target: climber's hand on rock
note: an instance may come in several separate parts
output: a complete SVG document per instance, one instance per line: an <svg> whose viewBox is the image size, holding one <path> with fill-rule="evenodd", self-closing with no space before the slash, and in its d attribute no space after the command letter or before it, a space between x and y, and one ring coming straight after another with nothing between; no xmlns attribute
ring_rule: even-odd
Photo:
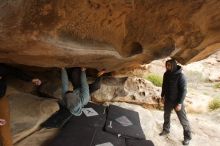
<svg viewBox="0 0 220 146"><path fill-rule="evenodd" d="M32 79L32 83L37 86L40 86L42 82L40 79L36 78L34 79Z"/></svg>
<svg viewBox="0 0 220 146"><path fill-rule="evenodd" d="M99 77L103 75L103 74L107 72L105 71L107 70L103 69L102 70L98 72L97 76Z"/></svg>
<svg viewBox="0 0 220 146"><path fill-rule="evenodd" d="M81 71L86 71L86 68L83 67L82 66Z"/></svg>
<svg viewBox="0 0 220 146"><path fill-rule="evenodd" d="M6 124L6 121L4 119L0 119L0 126L2 126Z"/></svg>

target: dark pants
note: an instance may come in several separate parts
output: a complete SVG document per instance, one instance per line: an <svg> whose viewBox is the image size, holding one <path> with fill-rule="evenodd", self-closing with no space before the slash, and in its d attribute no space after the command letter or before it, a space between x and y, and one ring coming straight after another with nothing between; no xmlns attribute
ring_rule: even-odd
<svg viewBox="0 0 220 146"><path fill-rule="evenodd" d="M91 94L97 90L100 89L101 85L101 77L98 77L93 83L89 84L89 93ZM78 84L74 83L74 85L72 84L74 86L75 85L75 87L80 87L80 84Z"/></svg>
<svg viewBox="0 0 220 146"><path fill-rule="evenodd" d="M67 69L67 71L68 77L72 84L75 89L78 88L80 88L81 85L80 84L81 68L79 67L75 67ZM101 77L98 77L93 83L89 84L89 90L90 94L91 94L97 90L100 89L101 83Z"/></svg>
<svg viewBox="0 0 220 146"><path fill-rule="evenodd" d="M101 77L98 77L93 83L89 84L89 90L90 94L91 94L97 90L100 89L101 85Z"/></svg>
<svg viewBox="0 0 220 146"><path fill-rule="evenodd" d="M191 130L188 119L187 118L185 108L183 104L182 107L180 111L177 111L175 110L176 113L183 128L184 132L183 131L184 137L184 139L191 139ZM175 109L176 104L171 103L167 102L165 102L164 105L164 119L163 130L169 132L170 126L170 118L172 110Z"/></svg>

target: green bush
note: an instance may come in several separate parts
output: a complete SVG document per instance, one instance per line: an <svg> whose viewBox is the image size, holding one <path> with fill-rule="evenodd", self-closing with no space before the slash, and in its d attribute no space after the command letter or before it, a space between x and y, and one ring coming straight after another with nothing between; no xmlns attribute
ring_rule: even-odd
<svg viewBox="0 0 220 146"><path fill-rule="evenodd" d="M147 75L146 79L153 83L155 86L161 87L162 86L163 78L160 76L156 74L151 74Z"/></svg>
<svg viewBox="0 0 220 146"><path fill-rule="evenodd" d="M220 83L216 83L214 86L214 88L220 88Z"/></svg>
<svg viewBox="0 0 220 146"><path fill-rule="evenodd" d="M209 109L211 110L215 110L220 108L220 98L218 97L214 98L213 99L209 104Z"/></svg>

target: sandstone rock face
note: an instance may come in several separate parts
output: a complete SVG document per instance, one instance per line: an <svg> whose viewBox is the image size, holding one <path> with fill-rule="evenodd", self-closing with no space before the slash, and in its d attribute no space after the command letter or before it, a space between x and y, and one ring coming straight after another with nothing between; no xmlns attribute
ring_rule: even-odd
<svg viewBox="0 0 220 146"><path fill-rule="evenodd" d="M105 102L123 102L136 104L140 105L145 108L152 108L161 109L163 108L163 104L160 95L161 91L161 87L157 87L155 86L150 82L149 81L142 78L134 77L123 78L119 79L108 77L110 78L103 78L101 86L102 87L91 95L93 101L98 102L104 103ZM213 99L213 97L219 97L220 93L218 89L213 88L214 84L210 83L203 83L199 81L196 80L192 82L188 82L187 93L186 97L184 101L184 102L187 112L192 113L206 113L210 112L209 105L209 104Z"/></svg>
<svg viewBox="0 0 220 146"><path fill-rule="evenodd" d="M50 117L53 113L57 111L59 107L58 106L57 102L53 100L48 100L34 96L30 94L18 92L16 94L12 94L9 96L11 109L10 113L11 115L11 124L13 135L13 143L15 143L36 131L40 128L40 124Z"/></svg>
<svg viewBox="0 0 220 146"><path fill-rule="evenodd" d="M208 58L201 61L196 62L188 65L187 66L186 65L184 69L188 71L200 72L202 74L203 78L204 78L210 81L218 81L219 83L220 79L220 51L216 53L208 57Z"/></svg>
<svg viewBox="0 0 220 146"><path fill-rule="evenodd" d="M162 90L158 87L155 87L152 83L142 78L132 77L130 77L126 79L121 79L119 82L119 79L103 79L103 82L100 89L95 92L92 96L94 101L101 102L118 102L116 101L133 103L137 104L142 105L145 107L159 107L160 105L160 90Z"/></svg>
<svg viewBox="0 0 220 146"><path fill-rule="evenodd" d="M153 60L172 55L181 63L186 63L202 59L215 52L220 46L220 0L207 1L203 0L191 1L164 0L154 1L132 0L114 0L110 1L96 0L18 0L14 1L10 0L8 1L0 1L0 62L22 64L34 66L50 67L71 66L82 66L100 69L105 68L110 71L140 63L148 63Z"/></svg>

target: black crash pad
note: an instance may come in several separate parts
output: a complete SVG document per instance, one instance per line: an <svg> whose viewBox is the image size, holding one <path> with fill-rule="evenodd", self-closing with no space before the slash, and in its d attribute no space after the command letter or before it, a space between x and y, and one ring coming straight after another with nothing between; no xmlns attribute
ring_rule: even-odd
<svg viewBox="0 0 220 146"><path fill-rule="evenodd" d="M68 125L75 125L84 127L86 126L99 128L103 129L106 121L106 107L104 106L89 102L88 104L84 106L83 111L81 116L72 116L70 120L68 121ZM85 113L85 112L89 114L87 116Z"/></svg>
<svg viewBox="0 0 220 146"><path fill-rule="evenodd" d="M105 131L109 132L118 136L121 136L127 138L145 139L145 136L141 126L139 118L139 114L137 112L123 108L114 105L110 105L109 108L105 127Z"/></svg>
<svg viewBox="0 0 220 146"><path fill-rule="evenodd" d="M67 108L60 106L60 109L56 112L49 118L43 123L42 122L41 127L50 129L51 128L60 128L64 126L73 115L70 112Z"/></svg>
<svg viewBox="0 0 220 146"><path fill-rule="evenodd" d="M109 133L103 131L99 129L96 132L94 139L92 143L92 146L125 146L125 140L124 138L120 138L116 136Z"/></svg>
<svg viewBox="0 0 220 146"><path fill-rule="evenodd" d="M68 129L68 128L61 129L57 136L47 145L50 146L90 146L91 141L93 138L93 134L95 131L95 129L91 128L87 128L77 127L77 125L75 125L75 126ZM68 125L67 123L66 125Z"/></svg>
<svg viewBox="0 0 220 146"><path fill-rule="evenodd" d="M154 146L153 142L149 140L142 140L130 139L126 139L126 146Z"/></svg>
<svg viewBox="0 0 220 146"><path fill-rule="evenodd" d="M125 139L121 138L118 138L118 137L111 134L105 132L98 128L86 127L77 127L77 125L69 127L68 126L69 123L68 123L65 128L61 130L59 134L52 140L48 146L126 146L125 143Z"/></svg>

